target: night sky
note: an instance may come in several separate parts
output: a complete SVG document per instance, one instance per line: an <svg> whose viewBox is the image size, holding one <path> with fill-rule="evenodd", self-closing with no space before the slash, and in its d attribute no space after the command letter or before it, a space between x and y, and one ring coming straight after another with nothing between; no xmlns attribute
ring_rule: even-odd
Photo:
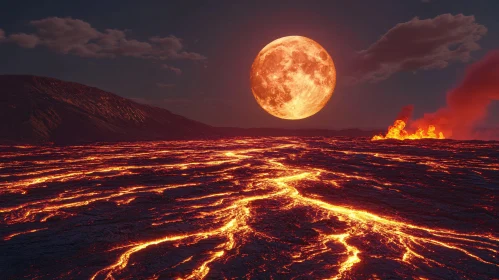
<svg viewBox="0 0 499 280"><path fill-rule="evenodd" d="M499 0L468 1L462 0L292 1L55 1L5 1L0 4L0 74L29 74L52 77L97 87L137 101L165 108L175 113L215 126L309 128L386 128L404 105L413 104L415 118L444 106L446 93L460 82L467 66L480 59L489 51L499 48ZM265 45L279 37L297 35L308 37L320 43L333 58L338 73L336 90L324 109L312 117L297 121L282 120L272 116L259 107L251 92L249 81L250 68L254 58ZM483 126L499 126L499 101L492 105Z"/></svg>

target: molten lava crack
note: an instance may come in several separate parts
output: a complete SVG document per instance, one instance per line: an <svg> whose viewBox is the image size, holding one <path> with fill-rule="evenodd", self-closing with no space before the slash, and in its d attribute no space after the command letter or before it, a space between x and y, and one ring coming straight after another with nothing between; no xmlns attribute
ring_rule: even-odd
<svg viewBox="0 0 499 280"><path fill-rule="evenodd" d="M58 169L59 159L32 162L28 173L19 166L19 173L1 182L5 187L1 195L21 197L0 208L2 220L7 229L2 231L5 246L21 246L28 236L59 235L62 243L68 231L86 232L89 247L78 254L94 261L58 275L87 276L91 279L150 278L202 279L207 278L268 278L273 275L335 279L375 278L384 276L439 277L437 270L454 275L466 275L484 279L499 268L498 254L499 238L494 235L493 221L481 220L482 227L452 216L455 207L462 207L443 197L440 201L420 190L432 193L442 186L442 192L464 191L457 182L466 176L459 161L454 157L435 158L425 151L424 156L403 152L396 155L393 150L406 151L400 146L370 148L369 141L351 142L323 139L269 138L211 142L197 141L181 143L111 145L99 147L99 152L86 155L93 161L74 159L73 151L61 149L69 163ZM481 175L483 185L491 181L499 165L489 157L476 157L471 160L474 177ZM493 217L495 197L484 190L478 207ZM427 142L417 149L430 149L440 155L447 152L454 154L453 148ZM394 174L394 166L424 175L422 181L413 183L409 173ZM481 147L471 146L479 144L459 144L459 149L496 149L486 142ZM2 157L15 158L29 152L25 148L6 153ZM436 205L434 210L426 211L423 205ZM76 234L69 239L81 240ZM391 264L385 269L381 264ZM447 178L451 172L456 176Z"/></svg>

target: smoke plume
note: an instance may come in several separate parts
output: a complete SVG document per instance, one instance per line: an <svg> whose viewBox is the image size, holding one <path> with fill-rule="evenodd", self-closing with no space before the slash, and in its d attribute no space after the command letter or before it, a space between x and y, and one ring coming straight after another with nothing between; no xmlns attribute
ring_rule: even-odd
<svg viewBox="0 0 499 280"><path fill-rule="evenodd" d="M397 117L396 120L401 120L405 122L406 123L409 121L412 115L414 108L414 106L412 105L408 105L404 107L403 107Z"/></svg>
<svg viewBox="0 0 499 280"><path fill-rule="evenodd" d="M447 138L460 139L490 139L490 134L486 132L475 129L485 117L489 106L494 100L499 100L499 49L489 53L486 57L470 66L467 71L462 83L457 87L447 93L447 105L433 113L425 114L423 118L415 121L412 125L414 127L424 127L430 125L435 125L439 131L442 131Z"/></svg>

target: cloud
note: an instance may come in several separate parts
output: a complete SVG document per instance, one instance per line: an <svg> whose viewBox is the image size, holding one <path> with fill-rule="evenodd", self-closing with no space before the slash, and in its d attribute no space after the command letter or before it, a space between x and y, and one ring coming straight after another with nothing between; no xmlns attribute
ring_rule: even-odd
<svg viewBox="0 0 499 280"><path fill-rule="evenodd" d="M174 88L175 86L175 84L163 83L156 83L157 87L162 88Z"/></svg>
<svg viewBox="0 0 499 280"><path fill-rule="evenodd" d="M441 69L446 67L451 63L455 61L468 62L471 58L471 52L481 49L477 42L487 33L487 28L475 22L474 16L443 14L431 19L421 20L417 17L407 22L398 24L387 32L377 41L368 48L357 53L353 66L352 75L356 82L375 82L386 79L397 72L436 69Z"/></svg>
<svg viewBox="0 0 499 280"><path fill-rule="evenodd" d="M24 48L34 48L39 42L39 40L37 36L32 35L23 33L18 33L20 34L14 34L9 36L9 40L16 43L20 46Z"/></svg>
<svg viewBox="0 0 499 280"><path fill-rule="evenodd" d="M38 37L41 45L44 45L50 49L66 54L82 48L88 45L91 40L99 38L102 35L96 29L92 28L90 24L81 20L69 18L61 18L54 17L31 21L30 24L37 30L37 34L32 35ZM96 47L93 51L97 51Z"/></svg>
<svg viewBox="0 0 499 280"><path fill-rule="evenodd" d="M0 28L0 41L4 39L5 37L5 33L2 28L1 30Z"/></svg>
<svg viewBox="0 0 499 280"><path fill-rule="evenodd" d="M162 37L156 36L143 41L134 39L128 37L125 31L114 29L106 29L103 31L99 31L86 22L78 19L68 18L51 17L43 19L31 21L30 25L35 28L35 33L30 34L22 33L9 35L7 41L15 43L24 48L33 48L39 46L43 46L53 51L63 54L70 54L82 57L104 58L125 57L131 57L162 60L173 59L202 60L207 59L203 55L193 52L186 51L181 39L174 36Z"/></svg>
<svg viewBox="0 0 499 280"><path fill-rule="evenodd" d="M161 66L162 68L173 72L178 75L181 75L182 74L182 70L178 68L165 64L162 64Z"/></svg>

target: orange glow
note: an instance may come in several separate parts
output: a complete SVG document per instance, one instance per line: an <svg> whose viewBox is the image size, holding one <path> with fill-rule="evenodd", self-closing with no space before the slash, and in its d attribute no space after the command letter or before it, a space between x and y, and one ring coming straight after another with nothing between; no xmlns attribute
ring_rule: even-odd
<svg viewBox="0 0 499 280"><path fill-rule="evenodd" d="M427 172L449 172L463 164L452 159L435 158L428 155L394 154L389 151L348 150L351 145L359 145L365 140L351 140L344 146L334 147L338 140L326 139L316 141L282 137L278 138L253 139L249 138L212 141L183 141L163 143L114 144L84 147L88 150L96 151L91 162L87 158L38 161L30 174L19 174L16 181L4 182L4 193L25 197L20 190L29 194L73 181L75 185L66 185L57 192L46 192L48 196L0 206L1 221L5 228L23 226L3 236L4 242L14 242L19 234L45 234L56 223L61 223L90 209L96 213L99 205L106 205L107 209L138 209L144 212L144 234L135 233L91 254L105 255L106 260L90 267L88 275L91 279L134 279L133 270L145 264L141 263L150 252L165 254L175 249L188 251L169 265L163 256L149 266L159 269L153 273L169 270L181 271L171 279L212 279L221 266L241 256L247 246L252 247L255 241L272 243L281 241L289 228L279 228L277 232L267 229L284 218L271 218L263 228L259 220L270 212L289 213L289 226L309 230L312 234L300 237L300 242L284 241L287 249L272 251L266 255L265 263L256 269L252 268L244 278L253 279L259 277L259 272L271 269L276 259L284 259L284 268L291 272L298 266L318 265L325 275L317 275L311 270L306 278L323 279L356 279L355 271L372 262L374 258L386 258L400 266L410 268L416 279L425 277L416 274L432 267L460 271L452 264L442 262L450 251L459 259L495 269L499 267L496 257L499 252L499 236L477 228L467 232L447 227L452 223L441 224L435 219L430 222L407 215L396 208L383 212L382 208L369 208L368 203L351 200L349 189L359 187L364 193L403 194L409 187L407 182L388 181L363 169L359 172L322 165L303 164L307 154L324 153L328 161L332 155L345 161L358 156L380 162L385 166L407 163L418 165ZM100 186L81 186L81 182L96 180L99 184L110 178L142 173L175 178L179 181L146 185L123 185L111 188ZM482 164L479 160L493 160L486 157L470 159L483 171L499 170L498 164ZM149 205L151 197L165 207L157 209ZM146 161L164 155L165 161ZM324 192L312 192L317 188L325 188ZM399 125L399 136L406 125ZM255 247L258 255L266 251ZM293 221L297 213L304 215ZM59 161L70 162L61 166Z"/></svg>
<svg viewBox="0 0 499 280"><path fill-rule="evenodd" d="M385 136L381 135L375 135L371 140L384 140L389 139L406 140L429 139L445 139L445 138L442 132L436 132L435 126L429 125L427 129L419 128L412 134L405 130L406 124L403 120L396 120L393 125L388 128L388 132Z"/></svg>
<svg viewBox="0 0 499 280"><path fill-rule="evenodd" d="M323 108L332 96L336 83L336 71L332 58L322 46L313 40L300 36L286 36L273 41L264 47L259 53L252 64L250 78L252 92L257 102L265 111L278 118L293 120L306 118L315 114Z"/></svg>
<svg viewBox="0 0 499 280"><path fill-rule="evenodd" d="M9 235L4 237L3 240L6 241L10 240L11 239L16 236L32 233L33 233L44 230L49 229L47 228L41 228L39 229L34 229L21 232L19 232L13 233Z"/></svg>

